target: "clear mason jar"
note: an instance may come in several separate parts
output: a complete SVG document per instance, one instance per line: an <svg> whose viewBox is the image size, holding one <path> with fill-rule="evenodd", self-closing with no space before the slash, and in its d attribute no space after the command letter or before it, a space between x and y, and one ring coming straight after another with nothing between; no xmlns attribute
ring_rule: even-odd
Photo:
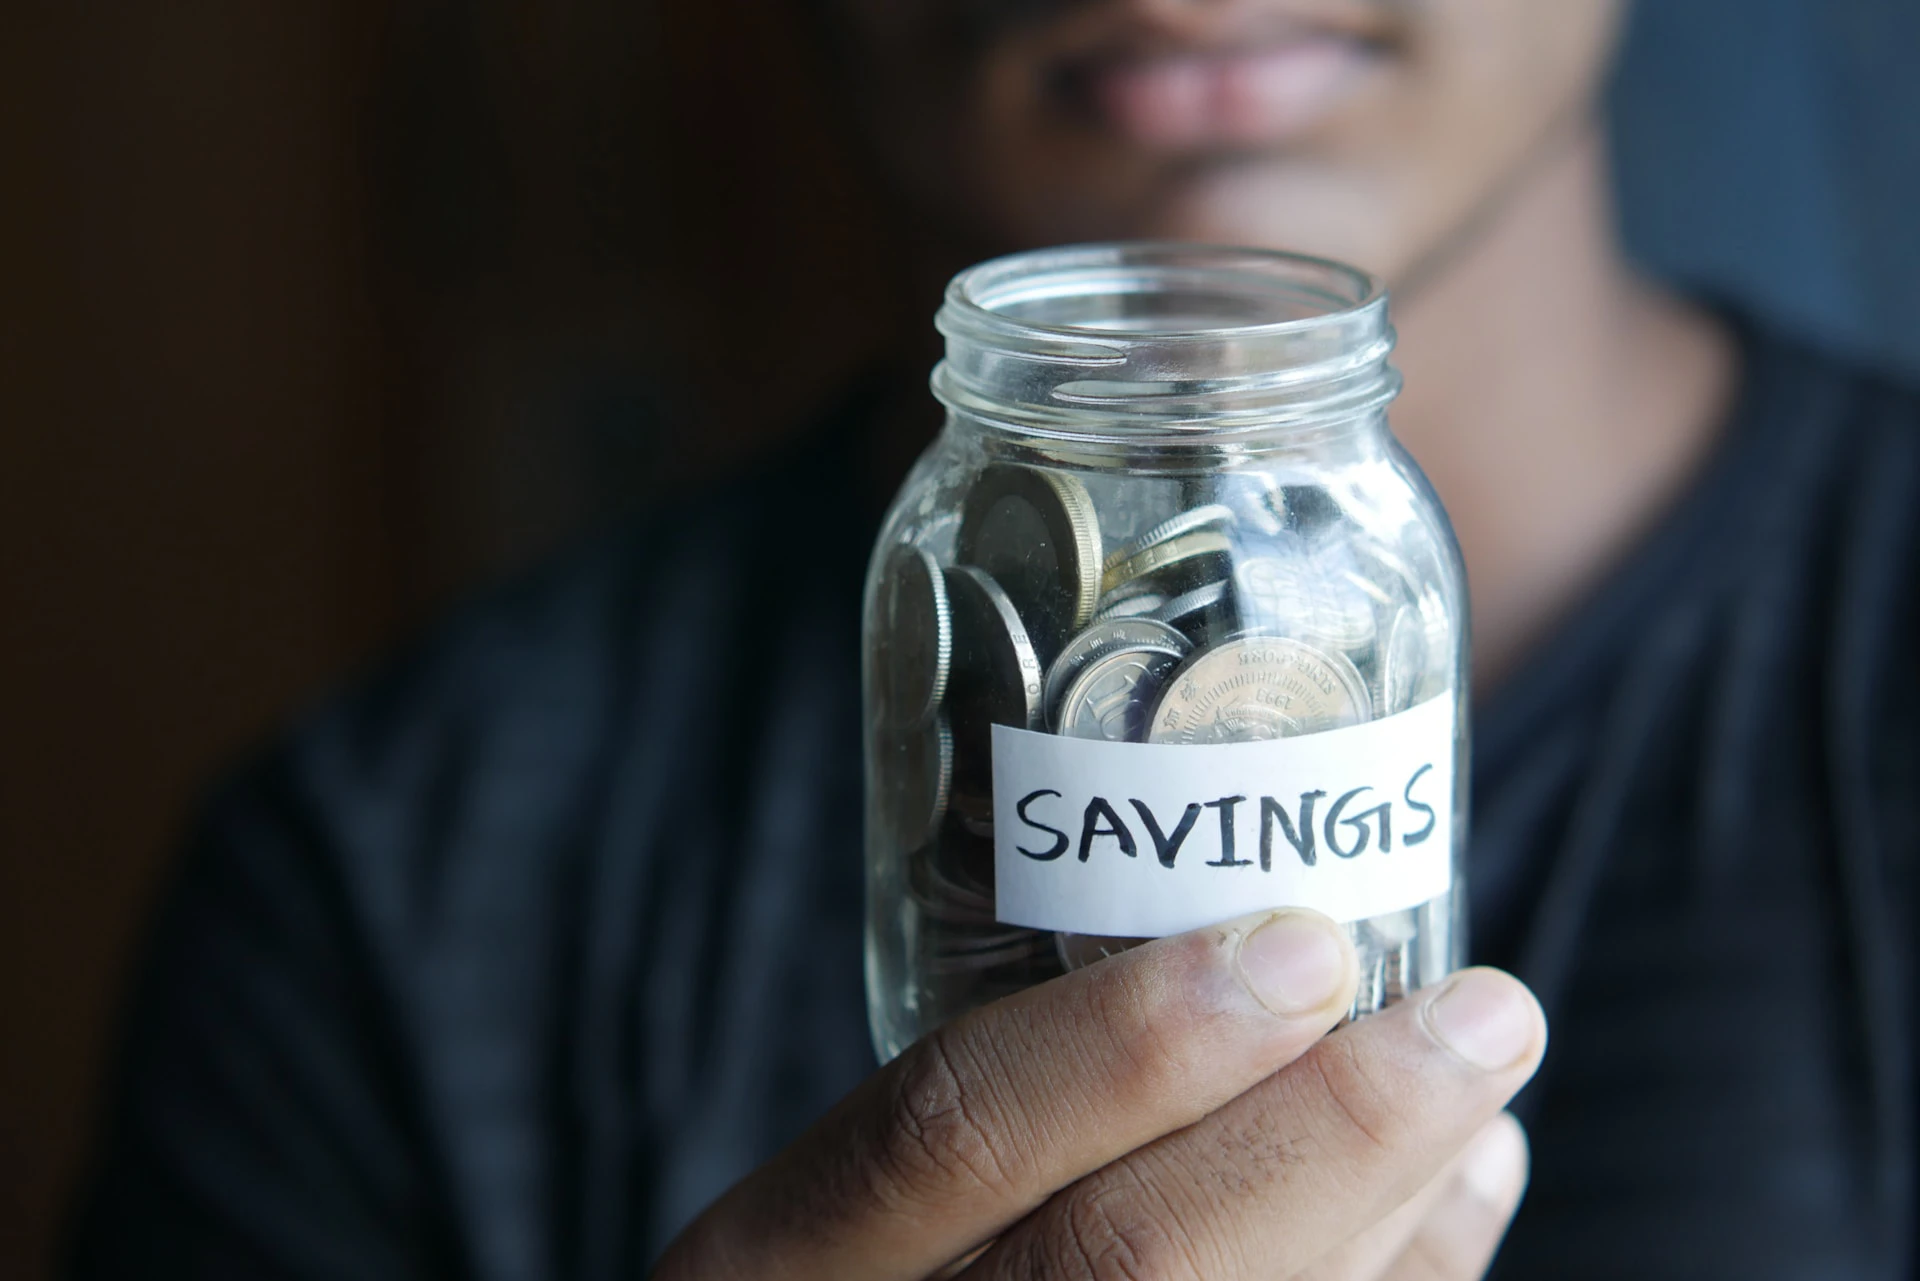
<svg viewBox="0 0 1920 1281"><path fill-rule="evenodd" d="M873 555L865 596L864 661L868 873L867 980L872 1034L883 1059L955 1015L1143 940L1272 906L1312 906L1348 923L1362 963L1357 1017L1455 969L1464 954L1463 860L1467 789L1467 620L1463 569L1448 521L1427 481L1389 432L1385 410L1398 389L1385 291L1364 273L1332 262L1271 251L1120 243L1052 249L989 261L954 278L937 319L947 350L931 382L949 417L895 498Z"/></svg>

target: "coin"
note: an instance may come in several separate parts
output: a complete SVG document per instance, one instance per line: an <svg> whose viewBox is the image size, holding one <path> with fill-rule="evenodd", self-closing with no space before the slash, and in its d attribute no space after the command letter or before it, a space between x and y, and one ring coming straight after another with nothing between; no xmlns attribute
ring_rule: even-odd
<svg viewBox="0 0 1920 1281"><path fill-rule="evenodd" d="M956 823L956 817L951 814L937 847L937 875L947 886L963 888L972 894L984 896L990 915L992 910L995 879L993 836L969 831L965 823Z"/></svg>
<svg viewBox="0 0 1920 1281"><path fill-rule="evenodd" d="M1027 927L1006 925L992 922L967 928L943 931L936 943L938 950L950 956L956 957L995 951L1016 943L1031 944L1038 933Z"/></svg>
<svg viewBox="0 0 1920 1281"><path fill-rule="evenodd" d="M1056 654L1067 638L1092 619L1100 588L1101 540L1097 515L1083 484L1069 473L1011 464L988 466L965 497L956 558L989 574L1012 601L1034 644L1045 654Z"/></svg>
<svg viewBox="0 0 1920 1281"><path fill-rule="evenodd" d="M1326 528L1343 515L1341 506L1330 490L1323 486L1297 483L1282 485L1281 490L1281 505L1292 528L1311 534Z"/></svg>
<svg viewBox="0 0 1920 1281"><path fill-rule="evenodd" d="M1216 563L1224 563L1231 555L1233 544L1231 536L1216 528L1203 528L1147 546L1118 562L1103 575L1103 586L1109 593L1135 580L1175 574L1179 571L1200 572L1202 582L1221 576L1208 570ZM1179 582L1175 590L1184 590L1200 584L1196 581Z"/></svg>
<svg viewBox="0 0 1920 1281"><path fill-rule="evenodd" d="M1110 554L1103 564L1103 577L1115 572L1129 560L1154 546L1189 533L1232 523L1235 517L1233 509L1223 504L1210 504L1177 514ZM1107 580L1109 588L1124 579Z"/></svg>
<svg viewBox="0 0 1920 1281"><path fill-rule="evenodd" d="M1162 687L1183 659L1180 653L1160 648L1115 650L1089 663L1069 687L1062 701L1056 733L1066 736L1118 742L1137 742L1143 739L1147 718Z"/></svg>
<svg viewBox="0 0 1920 1281"><path fill-rule="evenodd" d="M1362 923L1365 931L1375 945L1384 949L1399 947L1413 939L1417 933L1417 923L1414 909L1410 908L1365 919Z"/></svg>
<svg viewBox="0 0 1920 1281"><path fill-rule="evenodd" d="M1409 702L1414 705L1424 702L1450 688L1454 677L1451 642L1452 629L1444 602L1436 591L1426 590L1419 595L1417 603L1422 623L1422 634L1425 644L1425 660L1422 670L1413 682L1414 688Z"/></svg>
<svg viewBox="0 0 1920 1281"><path fill-rule="evenodd" d="M1183 594L1165 605L1152 616L1156 619L1180 629L1184 633L1202 638L1229 630L1236 620L1235 602L1231 583L1222 580Z"/></svg>
<svg viewBox="0 0 1920 1281"><path fill-rule="evenodd" d="M933 714L945 692L950 669L953 638L950 612L942 571L931 553L909 545L900 545L889 556L883 568L878 605L885 640L874 650L876 687L887 722L897 729L922 725Z"/></svg>
<svg viewBox="0 0 1920 1281"><path fill-rule="evenodd" d="M1389 627L1386 641L1380 648L1375 698L1378 714L1385 716L1404 711L1414 705L1416 691L1427 666L1426 632L1425 621L1415 608L1398 611Z"/></svg>
<svg viewBox="0 0 1920 1281"><path fill-rule="evenodd" d="M909 859L908 887L910 895L923 914L937 920L966 925L990 925L995 923L994 901L992 895L944 874L938 851L930 847L915 852Z"/></svg>
<svg viewBox="0 0 1920 1281"><path fill-rule="evenodd" d="M1373 643L1376 625L1372 599L1346 576L1329 572L1312 553L1298 550L1298 540L1292 540L1283 554L1251 556L1235 567L1234 576L1246 624L1254 629L1298 638L1335 649L1359 650Z"/></svg>
<svg viewBox="0 0 1920 1281"><path fill-rule="evenodd" d="M1214 495L1232 509L1236 525L1246 527L1255 533L1269 536L1281 534L1285 526L1285 509L1280 484L1273 476L1262 470L1240 470L1225 472L1214 481Z"/></svg>
<svg viewBox="0 0 1920 1281"><path fill-rule="evenodd" d="M1154 619L1122 617L1096 621L1072 639L1047 669L1043 690L1043 704L1048 725L1057 725L1059 705L1068 685L1094 659L1116 648L1159 648L1183 657L1192 650L1192 643L1177 628Z"/></svg>
<svg viewBox="0 0 1920 1281"><path fill-rule="evenodd" d="M987 950L957 952L935 947L925 961L926 972L931 975L974 973L1039 958L1051 950L1045 935L1034 931L1023 931L1023 937Z"/></svg>
<svg viewBox="0 0 1920 1281"><path fill-rule="evenodd" d="M1370 699L1359 674L1344 656L1326 653L1291 638L1249 637L1229 641L1193 656L1171 679L1155 710L1148 735L1150 742L1193 744L1259 741L1359 724L1369 719Z"/></svg>
<svg viewBox="0 0 1920 1281"><path fill-rule="evenodd" d="M954 764L954 739L944 718L936 717L922 728L908 732L896 739L900 763L893 786L885 793L890 804L889 823L900 848L915 849L928 843L946 814Z"/></svg>
<svg viewBox="0 0 1920 1281"><path fill-rule="evenodd" d="M945 578L953 624L953 660L946 702L955 746L955 788L974 803L991 796L991 725L1003 724L1025 729L1039 728L1043 677L1040 661L1012 601L989 574L974 566L957 566L946 571Z"/></svg>
<svg viewBox="0 0 1920 1281"><path fill-rule="evenodd" d="M1144 589L1139 591L1119 593L1103 599L1095 621L1099 622L1147 616L1155 613L1168 603L1169 597L1164 593Z"/></svg>

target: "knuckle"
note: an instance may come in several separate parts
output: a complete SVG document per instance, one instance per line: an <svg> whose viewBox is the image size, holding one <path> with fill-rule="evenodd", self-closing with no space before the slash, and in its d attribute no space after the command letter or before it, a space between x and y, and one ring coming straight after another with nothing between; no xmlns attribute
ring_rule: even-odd
<svg viewBox="0 0 1920 1281"><path fill-rule="evenodd" d="M1094 1060L1105 1065L1108 1089L1121 1100L1160 1099L1184 1089L1191 1076L1191 1039L1179 1024L1178 1011L1159 1010L1151 994L1123 979L1118 971L1111 971L1089 991L1089 1006L1105 1052Z"/></svg>
<svg viewBox="0 0 1920 1281"><path fill-rule="evenodd" d="M943 1201L975 1191L1004 1195L1014 1184L1007 1139L990 1120L991 1110L965 1068L965 1054L951 1035L937 1030L905 1056L893 1090L876 1166L884 1191L915 1201Z"/></svg>
<svg viewBox="0 0 1920 1281"><path fill-rule="evenodd" d="M1203 1275L1196 1264L1192 1248L1173 1220L1133 1188L1108 1186L1071 1197L1064 1206L1052 1235L1051 1266L1044 1274L1074 1281L1195 1281Z"/></svg>
<svg viewBox="0 0 1920 1281"><path fill-rule="evenodd" d="M1313 1083L1327 1104L1325 1110L1342 1128L1348 1141L1359 1146L1362 1156L1375 1156L1399 1147L1406 1138L1406 1121L1393 1101L1396 1093L1375 1071L1353 1038L1329 1037L1303 1061L1313 1072Z"/></svg>

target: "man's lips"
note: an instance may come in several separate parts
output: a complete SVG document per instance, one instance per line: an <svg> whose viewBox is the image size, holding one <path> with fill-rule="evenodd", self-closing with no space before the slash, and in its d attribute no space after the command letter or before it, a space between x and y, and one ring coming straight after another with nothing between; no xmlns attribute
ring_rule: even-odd
<svg viewBox="0 0 1920 1281"><path fill-rule="evenodd" d="M1082 106L1118 135L1147 146L1179 150L1280 144L1304 133L1336 106L1363 70L1379 55L1363 42L1341 36L1315 34L1261 47L1179 52L1082 63L1071 78Z"/></svg>

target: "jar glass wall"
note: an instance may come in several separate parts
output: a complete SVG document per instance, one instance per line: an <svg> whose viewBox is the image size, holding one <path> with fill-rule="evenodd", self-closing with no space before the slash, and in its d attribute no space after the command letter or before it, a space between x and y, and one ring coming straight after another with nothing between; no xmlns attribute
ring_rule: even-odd
<svg viewBox="0 0 1920 1281"><path fill-rule="evenodd" d="M1364 274L1328 261L1270 252L1167 245L1091 245L990 261L955 278L938 319L948 349L932 380L949 418L896 497L874 551L865 601L869 1013L883 1058L954 1015L1151 937L1264 907L1302 904L1347 920L1363 963L1359 1015L1454 969L1462 956L1467 722L1465 589L1456 542L1430 486L1388 432L1385 409L1397 389L1385 294Z"/></svg>

